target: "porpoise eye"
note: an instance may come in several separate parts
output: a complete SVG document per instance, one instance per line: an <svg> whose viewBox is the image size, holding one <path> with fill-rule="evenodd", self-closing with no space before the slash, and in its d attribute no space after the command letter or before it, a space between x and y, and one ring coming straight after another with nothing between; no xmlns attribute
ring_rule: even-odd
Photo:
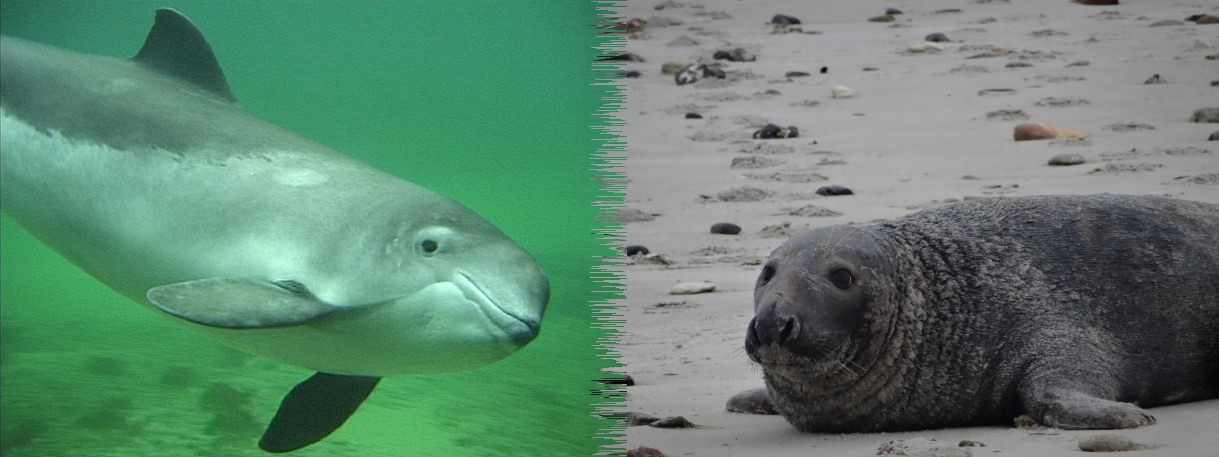
<svg viewBox="0 0 1219 457"><path fill-rule="evenodd" d="M843 268L839 268L832 271L829 275L830 280L834 286L842 290L847 290L852 286L854 278L851 272Z"/></svg>
<svg viewBox="0 0 1219 457"><path fill-rule="evenodd" d="M767 284L769 281L774 276L775 270L773 266L768 264L763 267L760 278L760 284L763 285Z"/></svg>
<svg viewBox="0 0 1219 457"><path fill-rule="evenodd" d="M431 256L435 254L439 249L439 244L437 241L430 239L425 239L420 242L420 249L422 253L426 256Z"/></svg>

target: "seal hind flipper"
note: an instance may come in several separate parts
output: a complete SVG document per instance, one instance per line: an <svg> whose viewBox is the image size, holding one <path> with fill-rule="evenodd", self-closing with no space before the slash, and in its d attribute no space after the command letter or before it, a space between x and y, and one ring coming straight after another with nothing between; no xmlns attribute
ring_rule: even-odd
<svg viewBox="0 0 1219 457"><path fill-rule="evenodd" d="M210 45L199 30L186 16L175 10L167 8L157 9L154 23L141 50L131 59L168 75L191 83L231 102L236 101Z"/></svg>
<svg viewBox="0 0 1219 457"><path fill-rule="evenodd" d="M275 453L289 452L305 447L322 439L339 428L370 394L380 379L376 377L340 375L318 372L292 389L285 397L259 443L259 447L265 451Z"/></svg>
<svg viewBox="0 0 1219 457"><path fill-rule="evenodd" d="M340 308L318 300L299 283L294 281L273 282L247 278L208 278L159 286L151 289L146 294L148 301L163 311L180 318L205 326L235 329L248 329L296 326L331 314Z"/></svg>

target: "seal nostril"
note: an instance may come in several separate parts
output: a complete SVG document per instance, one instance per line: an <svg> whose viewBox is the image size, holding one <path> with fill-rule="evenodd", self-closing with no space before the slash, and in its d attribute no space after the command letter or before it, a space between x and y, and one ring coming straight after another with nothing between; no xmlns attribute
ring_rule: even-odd
<svg viewBox="0 0 1219 457"><path fill-rule="evenodd" d="M792 337L796 327L796 323L794 318L788 318L784 320L784 325L780 333L778 344L785 344Z"/></svg>

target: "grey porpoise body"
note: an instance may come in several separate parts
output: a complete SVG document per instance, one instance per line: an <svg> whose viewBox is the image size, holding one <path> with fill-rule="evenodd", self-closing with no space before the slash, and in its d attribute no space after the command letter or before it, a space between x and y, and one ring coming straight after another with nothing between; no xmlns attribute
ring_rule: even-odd
<svg viewBox="0 0 1219 457"><path fill-rule="evenodd" d="M753 393L767 396L776 411L801 430L813 432L867 432L921 429L1010 422L1015 416L1027 413L1042 424L1067 429L1105 429L1138 427L1156 420L1142 408L1219 397L1219 206L1165 198L1107 195L1051 196L992 199L959 203L916 213L891 222L861 227L836 226L821 228L792 238L771 254L755 287L755 316L747 332L746 351L763 368L767 390Z"/></svg>
<svg viewBox="0 0 1219 457"><path fill-rule="evenodd" d="M318 371L287 394L259 446L271 452L288 452L315 442L341 426L385 375L469 370L502 359L536 338L549 296L548 280L533 258L493 225L457 202L258 119L238 104L209 45L196 27L176 10L160 9L140 53L130 59L86 55L10 37L0 37L0 207L41 240L114 290L242 349Z"/></svg>

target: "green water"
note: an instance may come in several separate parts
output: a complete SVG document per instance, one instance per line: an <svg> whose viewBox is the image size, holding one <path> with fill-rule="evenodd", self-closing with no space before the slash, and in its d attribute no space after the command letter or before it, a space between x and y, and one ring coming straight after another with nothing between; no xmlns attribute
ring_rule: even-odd
<svg viewBox="0 0 1219 457"><path fill-rule="evenodd" d="M537 258L551 279L552 297L540 337L516 355L468 374L388 377L346 425L323 442L295 453L302 456L574 456L595 454L615 433L612 422L595 417L593 404L607 400L590 395L602 368L613 365L596 345L607 331L594 322L592 303L609 299L617 288L596 281L597 257L612 254L593 234L603 226L590 202L616 196L597 187L590 156L598 149L589 126L610 88L595 85L590 63L600 42L590 25L598 19L594 4L577 1L529 2L84 1L0 0L0 32L83 52L117 56L131 56L143 42L155 7L171 6L189 15L210 40L241 104L260 117L460 201L500 227ZM309 371L234 351L123 298L75 268L5 216L0 221L0 456L263 456L254 445L283 394Z"/></svg>

